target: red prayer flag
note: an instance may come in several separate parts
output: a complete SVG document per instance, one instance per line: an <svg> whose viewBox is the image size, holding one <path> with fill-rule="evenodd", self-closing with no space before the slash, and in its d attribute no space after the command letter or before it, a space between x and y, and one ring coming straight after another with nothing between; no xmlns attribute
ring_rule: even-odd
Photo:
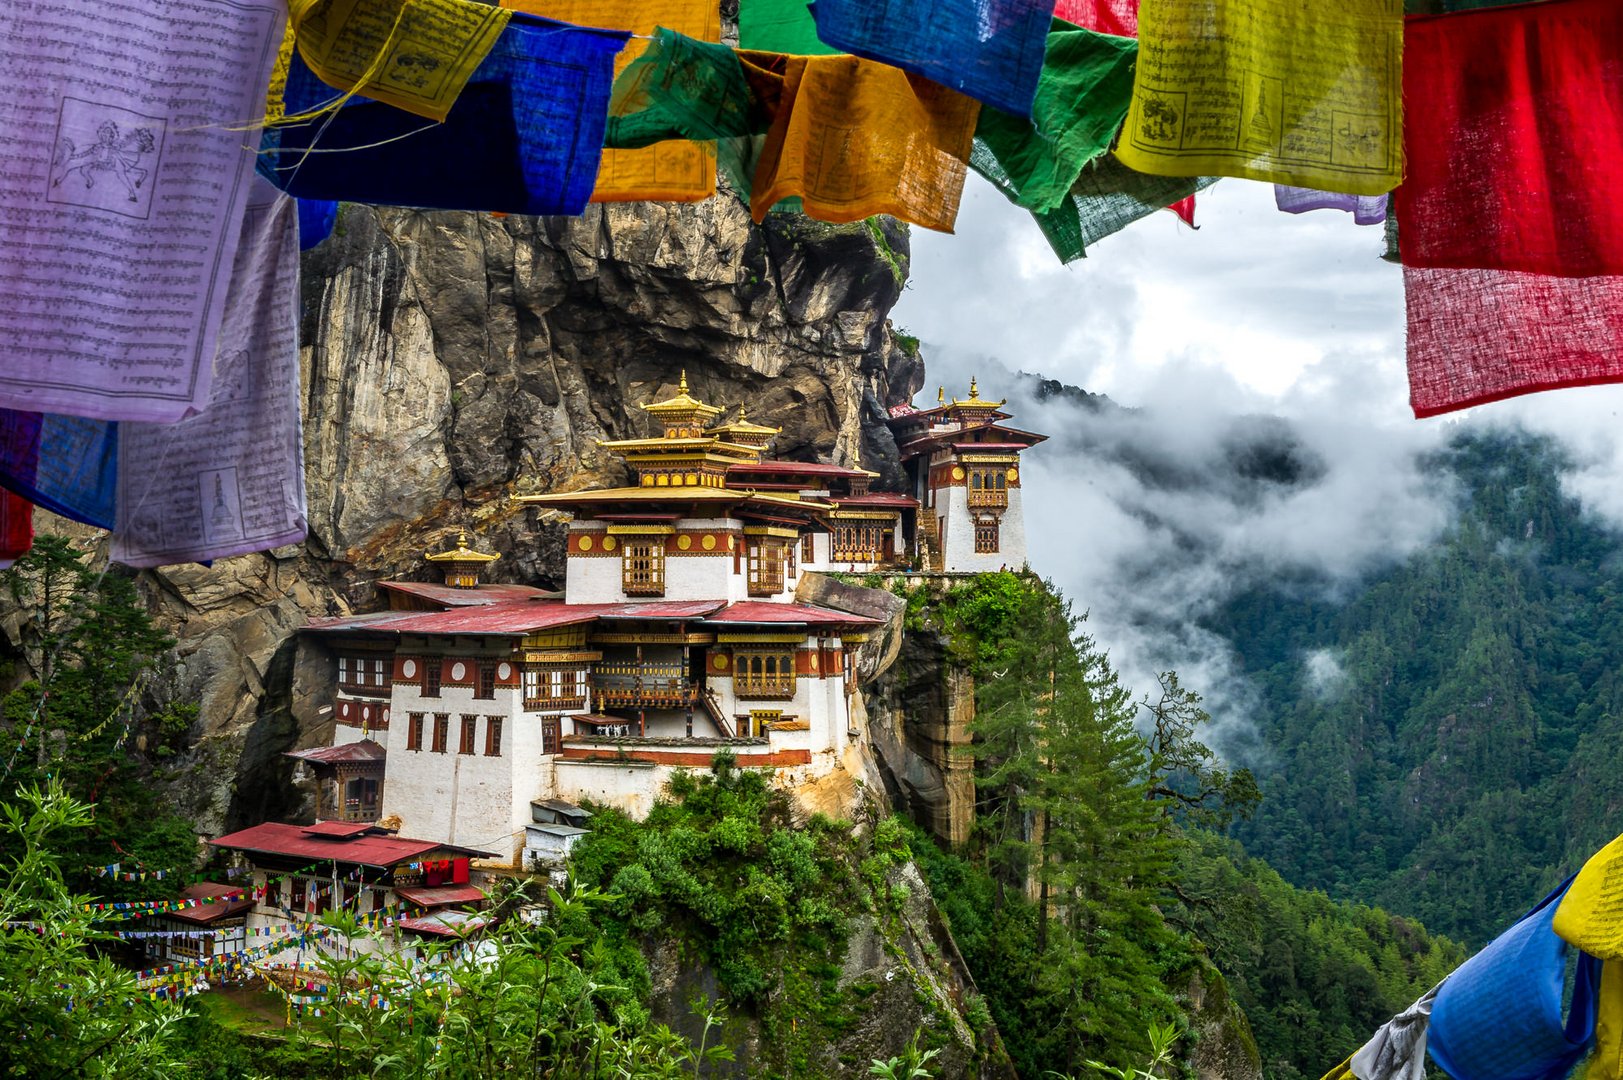
<svg viewBox="0 0 1623 1080"><path fill-rule="evenodd" d="M1138 37L1138 0L1058 0L1054 12L1056 17L1091 30L1126 37Z"/></svg>
<svg viewBox="0 0 1623 1080"><path fill-rule="evenodd" d="M1166 207L1192 228L1198 228L1195 223L1196 195L1190 195Z"/></svg>
<svg viewBox="0 0 1623 1080"><path fill-rule="evenodd" d="M15 560L28 552L32 545L33 533L32 518L33 504L8 490L0 489L0 568L7 567Z"/></svg>
<svg viewBox="0 0 1623 1080"><path fill-rule="evenodd" d="M1417 416L1428 416L1540 390L1623 381L1623 199L1623 87L1623 6L1612 0L1554 0L1544 3L1407 19L1404 72L1407 175L1396 196L1401 260L1405 266L1411 403Z"/></svg>

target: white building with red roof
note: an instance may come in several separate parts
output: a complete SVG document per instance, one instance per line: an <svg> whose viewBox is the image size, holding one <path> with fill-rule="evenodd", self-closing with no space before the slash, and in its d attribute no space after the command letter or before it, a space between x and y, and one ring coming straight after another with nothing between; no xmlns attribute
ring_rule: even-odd
<svg viewBox="0 0 1623 1080"><path fill-rule="evenodd" d="M811 783L844 767L853 743L854 650L878 624L872 616L796 600L807 573L901 568L910 552L916 497L869 490L877 473L824 463L763 460L764 447L778 431L740 418L718 425L721 410L690 396L684 376L675 396L644 407L662 428L656 437L601 444L623 457L636 482L623 487L522 497L521 501L571 514L563 596L524 586L482 584L481 575L497 556L477 551L463 533L452 548L427 557L444 571L444 583L381 582L389 610L310 623L306 639L332 651L336 670L331 745L293 752L318 780L318 813L332 819L391 822L404 832L448 844L494 851L497 866L522 866L536 802L591 800L645 813L677 768L704 768L724 749L744 768L772 769L786 785Z"/></svg>

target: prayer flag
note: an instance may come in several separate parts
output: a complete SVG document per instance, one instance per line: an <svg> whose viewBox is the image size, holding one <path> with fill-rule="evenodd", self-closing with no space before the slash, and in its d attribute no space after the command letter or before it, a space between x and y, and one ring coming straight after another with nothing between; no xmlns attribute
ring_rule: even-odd
<svg viewBox="0 0 1623 1080"><path fill-rule="evenodd" d="M1140 53L1133 102L1116 152L1125 164L1141 172L1175 176L1224 175L1365 195L1389 192L1403 176L1400 81L1404 38L1401 0L1339 0L1314 4L1293 0L1143 0L1139 14Z"/></svg>
<svg viewBox="0 0 1623 1080"><path fill-rule="evenodd" d="M1138 12L1139 0L1058 0L1055 7L1056 17L1085 28L1109 34L1136 38L1138 30Z"/></svg>
<svg viewBox="0 0 1623 1080"><path fill-rule="evenodd" d="M110 558L137 567L216 559L300 542L306 533L306 504L299 405L299 369L297 349L298 257L297 204L260 179L246 214L220 335L221 344L209 406L203 413L172 425L128 423L120 426L118 512Z"/></svg>
<svg viewBox="0 0 1623 1080"><path fill-rule="evenodd" d="M443 124L432 124L387 105L356 96L333 113L266 131L259 170L273 183L297 197L445 209L488 210L537 215L580 215L589 200L600 160L614 58L629 36L626 32L576 27L530 17L512 22L461 93ZM290 65L286 95L289 116L316 106L330 93L296 54Z"/></svg>
<svg viewBox="0 0 1623 1080"><path fill-rule="evenodd" d="M511 11L465 0L291 0L289 12L300 57L327 85L348 91L364 90L369 97L423 117L443 121L469 78L494 46L511 18Z"/></svg>
<svg viewBox="0 0 1623 1080"><path fill-rule="evenodd" d="M1029 118L1043 64L1046 39L1054 9L1054 0L814 0L811 7L820 40L837 49L911 72L1010 113Z"/></svg>
<svg viewBox="0 0 1623 1080"><path fill-rule="evenodd" d="M107 530L114 527L117 469L118 424L81 417L0 409L0 485L54 514Z"/></svg>
<svg viewBox="0 0 1623 1080"><path fill-rule="evenodd" d="M5 62L0 64L0 128L7 136L6 166L0 180L0 278L7 286L0 317L0 407L113 419L174 421L202 407L208 398L208 374L254 161L239 128L260 115L286 12L280 0L194 0L185 4L153 4L148 0L100 0L94 3L0 4L0 41L6 42Z"/></svg>
<svg viewBox="0 0 1623 1080"><path fill-rule="evenodd" d="M1408 1008L1388 1021L1349 1060L1349 1069L1356 1080L1425 1080L1429 1019L1439 987L1434 987Z"/></svg>
<svg viewBox="0 0 1623 1080"><path fill-rule="evenodd" d="M781 198L799 196L806 215L829 222L853 222L881 213L943 232L952 232L967 168L978 107L972 99L902 70L852 56L812 57L749 53L743 58L782 78L781 101L756 167L751 202L752 214L758 223Z"/></svg>
<svg viewBox="0 0 1623 1080"><path fill-rule="evenodd" d="M1408 176L1395 197L1406 288L1411 404L1419 417L1535 391L1623 380L1623 206L1615 196L1623 177L1623 126L1616 58L1623 46L1623 9L1608 0L1559 1L1408 20L1404 98L1426 105L1408 110Z"/></svg>
<svg viewBox="0 0 1623 1080"><path fill-rule="evenodd" d="M306 250L317 245L330 234L336 222L338 205L335 201L323 200L308 200L300 199L298 203L298 225L301 250Z"/></svg>
<svg viewBox="0 0 1623 1080"><path fill-rule="evenodd" d="M839 51L825 44L818 38L816 24L809 9L808 0L740 0L738 13L739 33L739 47L743 49L802 55L828 55Z"/></svg>
<svg viewBox="0 0 1623 1080"><path fill-rule="evenodd" d="M1166 208L1173 213L1186 224L1192 228L1198 228L1195 222L1196 200L1196 195L1191 195L1174 203Z"/></svg>
<svg viewBox="0 0 1623 1080"><path fill-rule="evenodd" d="M33 504L9 491L0 489L0 570L9 569L15 560L25 555L32 546L33 534L32 520Z"/></svg>
<svg viewBox="0 0 1623 1080"><path fill-rule="evenodd" d="M1587 954L1579 957L1569 1016L1562 1018L1568 946L1550 926L1570 879L1528 914L1453 972L1440 986L1431 1011L1429 1050L1436 1063L1455 1080L1531 1080L1564 1075L1586 1052L1594 1034L1600 962Z"/></svg>
<svg viewBox="0 0 1623 1080"><path fill-rule="evenodd" d="M979 115L971 165L1018 205L1042 213L1063 203L1086 163L1109 149L1131 100L1137 44L1131 39L1094 33L1056 20L1047 38L1047 52L1029 120L985 105Z"/></svg>
<svg viewBox="0 0 1623 1080"><path fill-rule="evenodd" d="M1553 922L1554 932L1567 942L1593 955L1606 960L1623 960L1623 891L1618 886L1623 883L1623 836L1619 836L1590 857L1578 873L1556 911Z"/></svg>
<svg viewBox="0 0 1623 1080"><path fill-rule="evenodd" d="M591 201L596 202L640 201L644 200L690 202L702 201L715 193L716 167L714 147L674 140L634 149L604 149ZM568 23L606 28L648 37L661 27L699 41L720 42L721 27L717 0L502 0L503 6ZM619 55L615 65L616 77L643 54L649 43L633 39Z"/></svg>
<svg viewBox="0 0 1623 1080"><path fill-rule="evenodd" d="M1352 213L1357 225L1376 225L1386 221L1389 195L1361 196L1282 185L1275 185L1276 206L1280 211L1295 214L1322 209L1334 209Z"/></svg>
<svg viewBox="0 0 1623 1080"><path fill-rule="evenodd" d="M1215 177L1179 178L1146 175L1129 169L1110 153L1094 159L1082 172L1068 198L1055 209L1034 216L1041 231L1063 264L1083 258L1087 247L1160 209L1176 206L1217 181Z"/></svg>

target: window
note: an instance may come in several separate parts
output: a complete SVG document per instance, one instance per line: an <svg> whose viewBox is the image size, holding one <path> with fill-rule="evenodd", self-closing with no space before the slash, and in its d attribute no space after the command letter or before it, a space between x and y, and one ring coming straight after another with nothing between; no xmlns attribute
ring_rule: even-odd
<svg viewBox="0 0 1623 1080"><path fill-rule="evenodd" d="M475 695L475 699L494 699L495 693L496 669L497 665L495 660L482 660L477 662L477 677Z"/></svg>
<svg viewBox="0 0 1623 1080"><path fill-rule="evenodd" d="M561 745L561 724L558 717L545 717L542 721L542 754L547 755L554 755L559 753Z"/></svg>
<svg viewBox="0 0 1623 1080"><path fill-rule="evenodd" d="M1007 506L1006 473L1002 466L981 467L970 468L968 505L972 507L988 506L1001 508Z"/></svg>
<svg viewBox="0 0 1623 1080"><path fill-rule="evenodd" d="M379 780L374 777L356 777L348 780L345 785L342 819L346 821L371 821L377 819L379 810Z"/></svg>
<svg viewBox="0 0 1623 1080"><path fill-rule="evenodd" d="M567 708L584 708L586 701L587 673L584 668L556 666L526 667L522 675L525 709L533 711L548 711Z"/></svg>
<svg viewBox="0 0 1623 1080"><path fill-rule="evenodd" d="M471 755L475 752L476 734L478 716L465 714L460 717L461 722L459 746L459 754L466 755Z"/></svg>
<svg viewBox="0 0 1623 1080"><path fill-rule="evenodd" d="M449 721L449 714L434 714L433 748L433 752L442 754L447 752Z"/></svg>
<svg viewBox="0 0 1623 1080"><path fill-rule="evenodd" d="M784 545L785 573L786 577L795 577L797 574L796 559L798 544L792 542Z"/></svg>
<svg viewBox="0 0 1623 1080"><path fill-rule="evenodd" d="M735 696L751 698L791 698L795 691L794 651L784 650L735 650L734 657L733 688Z"/></svg>
<svg viewBox="0 0 1623 1080"><path fill-rule="evenodd" d="M882 560L881 550L883 528L880 522L850 522L836 525L832 534L833 560L837 562L878 562Z"/></svg>
<svg viewBox="0 0 1623 1080"><path fill-rule="evenodd" d="M782 591L785 586L785 551L782 544L767 542L754 542L748 545L748 591L750 595L770 596Z"/></svg>
<svg viewBox="0 0 1623 1080"><path fill-rule="evenodd" d="M410 713L409 718L406 750L411 751L421 751L423 747L423 741L425 717L424 713Z"/></svg>
<svg viewBox="0 0 1623 1080"><path fill-rule="evenodd" d="M800 544L800 560L802 564L810 564L815 562L815 542L813 533L807 532L802 536Z"/></svg>
<svg viewBox="0 0 1623 1080"><path fill-rule="evenodd" d="M624 546L622 566L622 580L623 590L626 595L663 596L665 591L664 578L665 551L663 537L628 537Z"/></svg>
<svg viewBox="0 0 1623 1080"><path fill-rule="evenodd" d="M495 757L501 755L501 746L503 723L503 717L497 716L487 716L486 723L485 755Z"/></svg>
<svg viewBox="0 0 1623 1080"><path fill-rule="evenodd" d="M425 657L421 659L423 677L421 696L436 698L441 696L442 663L440 657Z"/></svg>
<svg viewBox="0 0 1623 1080"><path fill-rule="evenodd" d="M974 527L974 544L976 553L997 553L999 549L999 521L995 518L988 519L976 519Z"/></svg>
<svg viewBox="0 0 1623 1080"><path fill-rule="evenodd" d="M338 661L338 681L340 688L350 690L370 691L387 690L392 682L392 659L383 657L339 656Z"/></svg>

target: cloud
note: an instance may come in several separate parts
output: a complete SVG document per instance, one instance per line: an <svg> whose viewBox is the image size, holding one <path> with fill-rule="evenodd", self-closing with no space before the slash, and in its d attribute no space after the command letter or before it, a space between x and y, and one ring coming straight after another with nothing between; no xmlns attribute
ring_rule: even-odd
<svg viewBox="0 0 1623 1080"><path fill-rule="evenodd" d="M1322 701L1330 701L1339 696L1347 682L1347 674L1336 651L1331 649L1318 649L1307 652L1303 658L1304 676L1309 690Z"/></svg>
<svg viewBox="0 0 1623 1080"><path fill-rule="evenodd" d="M1515 399L1450 418L1415 422L1407 406L1401 272L1378 258L1383 236L1337 212L1280 215L1268 186L1226 179L1199 197L1201 229L1195 232L1160 212L1099 244L1078 265L1059 267L1028 217L983 185L967 191L955 237L914 231L911 284L892 316L925 342L928 401L939 383L959 392L978 374L983 394L1009 397L1015 424L1052 436L1023 457L1031 564L1090 614L1088 628L1140 695L1168 668L1204 695L1216 722L1214 746L1253 765L1267 758L1250 725L1260 700L1236 664L1231 644L1203 627L1203 618L1253 584L1343 591L1433 542L1453 521L1460 496L1448 480L1425 471L1421 461L1461 424L1515 426L1559 437L1574 461L1565 489L1591 511L1623 528L1623 388L1586 389ZM1112 397L1106 407L1061 394L1044 396L1021 370ZM1304 658L1310 677L1329 687L1333 657Z"/></svg>

